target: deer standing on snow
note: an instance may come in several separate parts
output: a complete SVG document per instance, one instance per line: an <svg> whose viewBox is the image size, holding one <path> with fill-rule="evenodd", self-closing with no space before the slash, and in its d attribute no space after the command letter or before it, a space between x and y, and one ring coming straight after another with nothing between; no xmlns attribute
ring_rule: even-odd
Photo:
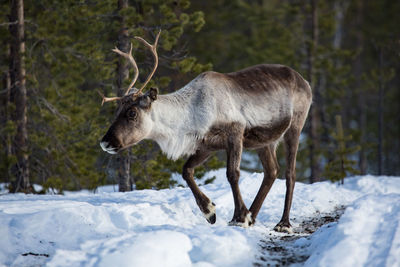
<svg viewBox="0 0 400 267"><path fill-rule="evenodd" d="M184 166L182 175L190 188L200 209L209 223L213 224L216 220L215 204L200 190L194 180L194 168L206 161L213 151L226 150L227 156L227 177L232 189L235 207L233 217L230 224L247 227L253 224L265 198L277 176L279 167L276 157L277 144L282 140L286 150L286 193L283 216L274 229L281 232L292 232L289 216L295 182L295 167L300 133L304 125L312 99L312 93L308 82L298 73L287 66L265 64L253 66L239 71L225 74L210 71L201 74L181 89L171 94L159 95L157 88L151 88L147 93L141 93L158 67L158 57L156 49L160 34L158 33L153 46L140 37L134 37L151 50L155 60L154 68L140 89L131 90L137 79L139 72L135 61L132 56L132 45L129 53L125 53L115 48L113 51L128 59L134 67L135 77L123 97L103 97L103 102L119 101L119 109L115 120L100 143L103 150L109 153L114 154L139 142L144 139L151 139L157 142L163 152L173 159L186 155L189 157ZM264 180L249 210L243 201L238 184L240 173L239 167L243 148L256 150L261 161L264 171Z"/></svg>

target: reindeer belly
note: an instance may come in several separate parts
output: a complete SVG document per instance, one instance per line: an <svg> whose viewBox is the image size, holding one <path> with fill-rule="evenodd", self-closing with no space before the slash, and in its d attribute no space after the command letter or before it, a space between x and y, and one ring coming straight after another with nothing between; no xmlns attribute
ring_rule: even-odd
<svg viewBox="0 0 400 267"><path fill-rule="evenodd" d="M281 120L273 122L269 125L262 126L258 126L245 129L243 143L244 148L254 149L266 146L268 144L277 141L286 131L290 125L291 121L291 117L289 116Z"/></svg>
<svg viewBox="0 0 400 267"><path fill-rule="evenodd" d="M291 116L288 116L278 121L272 122L270 124L261 126L257 126L245 129L242 140L244 148L254 149L264 147L268 144L276 141L283 135L290 125L291 121ZM222 124L215 125L211 128L200 142L199 148L210 150L219 150L227 148L228 140L230 133L235 132L235 129L232 127L241 127L241 125L237 123L226 123Z"/></svg>

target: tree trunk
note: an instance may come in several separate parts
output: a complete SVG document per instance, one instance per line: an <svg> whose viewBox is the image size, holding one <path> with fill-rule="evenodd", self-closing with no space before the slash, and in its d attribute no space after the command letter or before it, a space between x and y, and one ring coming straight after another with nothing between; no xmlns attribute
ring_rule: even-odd
<svg viewBox="0 0 400 267"><path fill-rule="evenodd" d="M2 122L2 127L6 128L11 120L10 113L10 106L11 86L11 82L10 69L3 75L3 84L6 91L2 100L2 118L3 118ZM11 178L10 167L10 158L12 155L12 137L8 129L5 133L5 137L3 140L3 145L5 149L4 154L5 155L4 160L4 164L6 167L6 173L4 174L5 178L5 183L9 183ZM7 57L10 58L10 46L8 42L4 45L7 47Z"/></svg>
<svg viewBox="0 0 400 267"><path fill-rule="evenodd" d="M383 173L383 117L384 91L383 70L383 48L379 47L379 93L378 114L378 175L382 175Z"/></svg>
<svg viewBox="0 0 400 267"><path fill-rule="evenodd" d="M24 28L24 7L23 0L13 0L11 3L11 9L10 22L18 22L15 24L10 24L10 32L12 37L10 49L11 48L10 70L12 97L15 104L15 111L13 119L17 127L17 131L14 137L13 144L13 153L16 155L17 161L15 173L17 177L12 189L13 192L32 192L32 188L29 179L29 167L28 160L29 158L27 142L27 95L25 77L25 68L24 55L25 51Z"/></svg>
<svg viewBox="0 0 400 267"><path fill-rule="evenodd" d="M116 156L119 190L120 192L131 191L133 186L130 175L130 160L131 152L129 148L128 153L121 153ZM125 92L124 86L124 81L129 78L129 66L127 61L123 58L119 56L118 58L116 84L117 82L117 95L122 96ZM124 16L120 15L119 19L120 25L120 30L118 34L118 49L124 52L129 52L130 45L129 38L128 30L126 25ZM118 11L122 11L123 9L128 7L128 0L118 0Z"/></svg>
<svg viewBox="0 0 400 267"><path fill-rule="evenodd" d="M366 102L365 93L362 87L363 59L364 37L363 32L361 28L363 24L363 18L364 0L357 0L357 6L356 25L359 29L356 33L356 41L357 47L360 51L355 60L354 70L355 74L355 86L358 93L358 102L359 120L360 136L360 140L361 148L359 154L359 162L358 162L361 175L365 175L367 170L367 162L365 149L366 135L367 116L366 115Z"/></svg>
<svg viewBox="0 0 400 267"><path fill-rule="evenodd" d="M132 191L133 187L132 181L130 175L130 154L129 152L127 153L122 153L117 155L116 160L117 173L119 189L119 192L123 192Z"/></svg>
<svg viewBox="0 0 400 267"><path fill-rule="evenodd" d="M349 3L347 2L343 2L337 1L334 3L335 17L335 32L333 40L333 47L336 49L340 49L341 47L343 36L343 24L345 12Z"/></svg>
<svg viewBox="0 0 400 267"><path fill-rule="evenodd" d="M311 107L309 117L309 154L310 168L311 172L309 181L311 183L319 181L320 175L320 170L318 153L319 147L319 140L317 132L318 124L318 99L315 99L313 104ZM316 48L318 44L318 27L317 0L311 0L311 16L310 23L311 35L311 39L310 43L308 47L308 79L313 90L315 96L319 95L316 81L315 76L315 58Z"/></svg>

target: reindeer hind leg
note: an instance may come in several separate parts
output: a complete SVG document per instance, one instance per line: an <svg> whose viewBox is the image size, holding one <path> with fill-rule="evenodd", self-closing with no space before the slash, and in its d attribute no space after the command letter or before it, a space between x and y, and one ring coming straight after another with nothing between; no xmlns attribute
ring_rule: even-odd
<svg viewBox="0 0 400 267"><path fill-rule="evenodd" d="M289 216L293 195L296 177L295 166L296 168L296 157L299 143L300 129L292 127L285 133L284 140L286 156L286 170L285 174L286 182L286 191L284 209L282 217L279 223L275 226L274 230L280 232L293 233L292 227L290 223Z"/></svg>
<svg viewBox="0 0 400 267"><path fill-rule="evenodd" d="M254 222L264 201L274 182L278 174L279 170L279 166L276 157L276 144L271 144L263 148L257 150L258 155L261 161L264 171L264 178L261 185L259 190L249 210L250 210Z"/></svg>

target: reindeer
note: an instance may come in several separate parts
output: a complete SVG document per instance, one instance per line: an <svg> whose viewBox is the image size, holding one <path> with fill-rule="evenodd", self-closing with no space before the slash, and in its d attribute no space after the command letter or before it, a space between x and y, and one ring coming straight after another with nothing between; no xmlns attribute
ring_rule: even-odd
<svg viewBox="0 0 400 267"><path fill-rule="evenodd" d="M139 74L138 68L132 54L132 45L129 53L124 53L116 48L112 50L129 60L135 71L135 76L123 97L106 97L100 93L103 99L102 103L112 101L119 101L119 108L115 120L101 141L101 148L108 153L114 154L138 143L145 138L156 141L164 153L174 160L187 154L188 158L184 165L182 174L193 194L197 204L207 221L213 225L216 220L216 205L198 188L193 176L195 167L205 162L213 151L225 150L227 155L227 167L226 174L232 190L235 208L232 220L229 224L247 227L254 224L262 204L277 176L279 169L276 154L277 145L282 139L286 152L286 192L283 215L280 221L275 227L275 231L291 233L292 229L289 218L295 181L295 166L300 134L305 122L312 100L312 93L308 82L298 73L287 66L266 64L252 66L239 71L225 74L211 71L200 74L188 84L179 90L165 95L159 95L158 88L151 88L147 93L141 93L153 75L158 65L157 46L161 30L152 45L140 37L134 37L150 49L155 61L152 71L140 89L131 89L135 83ZM240 173L241 154L244 148L256 150L264 170L264 177L260 188L249 210L243 201L238 184Z"/></svg>

